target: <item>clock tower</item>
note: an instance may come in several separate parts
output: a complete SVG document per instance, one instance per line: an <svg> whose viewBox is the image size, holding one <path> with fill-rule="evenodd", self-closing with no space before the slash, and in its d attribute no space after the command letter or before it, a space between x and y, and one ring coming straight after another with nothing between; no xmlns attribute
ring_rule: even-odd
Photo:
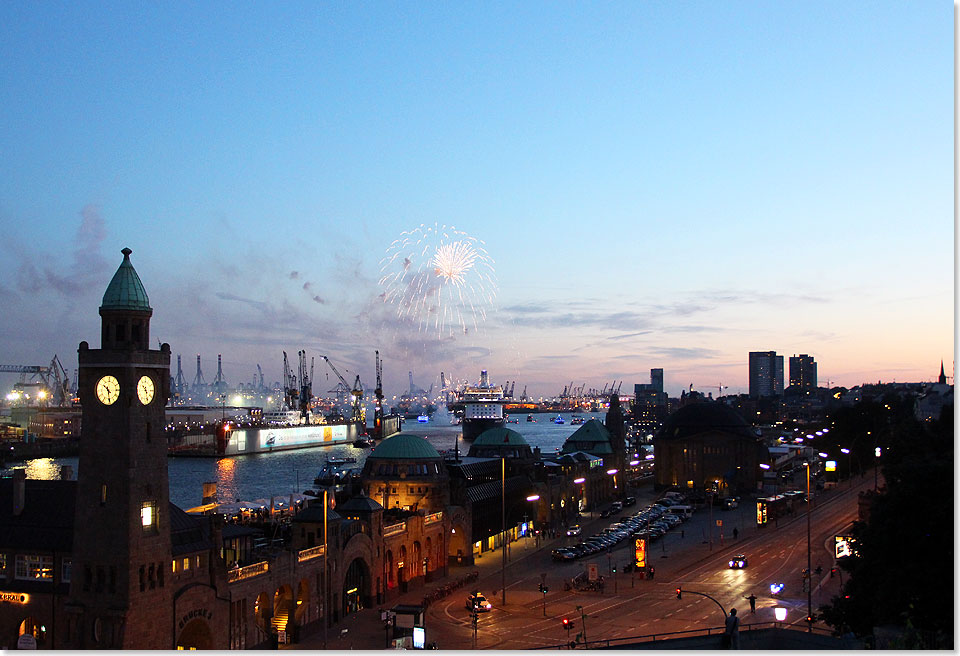
<svg viewBox="0 0 960 656"><path fill-rule="evenodd" d="M91 349L85 340L78 348L79 371L78 388L82 411L82 422L70 592L68 640L72 648L170 649L173 645L172 588L167 581L172 562L166 440L164 436L165 408L169 395L170 346L162 343L159 350L149 350L149 324L152 313L147 294L130 260L131 249L123 248L123 260L104 293L99 312L101 319L101 349Z"/></svg>

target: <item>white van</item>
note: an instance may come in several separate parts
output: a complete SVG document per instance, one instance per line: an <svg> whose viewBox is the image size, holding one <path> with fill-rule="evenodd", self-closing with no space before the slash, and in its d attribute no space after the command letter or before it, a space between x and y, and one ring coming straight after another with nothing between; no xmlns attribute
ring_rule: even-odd
<svg viewBox="0 0 960 656"><path fill-rule="evenodd" d="M694 510L692 506L686 505L675 505L668 508L667 511L668 513L680 516L683 519L689 519L692 515Z"/></svg>

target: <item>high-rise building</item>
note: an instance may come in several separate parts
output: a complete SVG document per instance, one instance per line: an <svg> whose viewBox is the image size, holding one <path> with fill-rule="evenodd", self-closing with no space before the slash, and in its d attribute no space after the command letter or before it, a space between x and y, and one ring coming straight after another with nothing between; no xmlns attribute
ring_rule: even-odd
<svg viewBox="0 0 960 656"><path fill-rule="evenodd" d="M779 396L783 394L784 373L783 368L783 355L778 356L774 350L765 352L749 352L749 395L754 398Z"/></svg>
<svg viewBox="0 0 960 656"><path fill-rule="evenodd" d="M659 427L666 418L668 413L668 396L663 390L663 368L652 368L650 374L650 384L635 384L635 395L633 409L634 417L638 424L646 430L652 431Z"/></svg>
<svg viewBox="0 0 960 656"><path fill-rule="evenodd" d="M817 365L813 357L806 354L802 354L789 357L789 382L791 387L795 387L807 389L813 389L817 387Z"/></svg>
<svg viewBox="0 0 960 656"><path fill-rule="evenodd" d="M651 382L650 384L653 389L659 392L663 392L663 368L652 368L651 371Z"/></svg>

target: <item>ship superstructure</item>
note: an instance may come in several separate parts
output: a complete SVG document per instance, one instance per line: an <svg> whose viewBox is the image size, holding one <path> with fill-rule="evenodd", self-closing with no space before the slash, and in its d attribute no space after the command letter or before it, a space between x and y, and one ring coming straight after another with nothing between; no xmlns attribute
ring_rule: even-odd
<svg viewBox="0 0 960 656"><path fill-rule="evenodd" d="M471 441L487 429L499 427L505 423L503 411L504 401L504 389L499 385L490 384L487 370L482 370L479 385L466 387L463 392L462 399L464 410L462 425L462 438L466 441Z"/></svg>

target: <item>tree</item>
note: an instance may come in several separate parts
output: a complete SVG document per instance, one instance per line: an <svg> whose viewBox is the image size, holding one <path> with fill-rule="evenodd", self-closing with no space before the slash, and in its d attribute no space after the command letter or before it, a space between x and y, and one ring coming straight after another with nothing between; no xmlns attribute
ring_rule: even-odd
<svg viewBox="0 0 960 656"><path fill-rule="evenodd" d="M858 556L843 559L840 565L848 574L842 593L820 609L826 622L841 631L851 630L860 637L870 635L875 626L893 625L904 628L906 637L913 645L952 649L953 612L953 406L944 407L940 420L931 424L920 423L899 404L895 406L885 399L884 410L889 406L887 426L877 425L874 411L860 414L865 423L857 428L854 421L849 427L862 432L867 424L881 432L883 446L882 467L886 488L874 497L867 522L855 522L853 530Z"/></svg>

